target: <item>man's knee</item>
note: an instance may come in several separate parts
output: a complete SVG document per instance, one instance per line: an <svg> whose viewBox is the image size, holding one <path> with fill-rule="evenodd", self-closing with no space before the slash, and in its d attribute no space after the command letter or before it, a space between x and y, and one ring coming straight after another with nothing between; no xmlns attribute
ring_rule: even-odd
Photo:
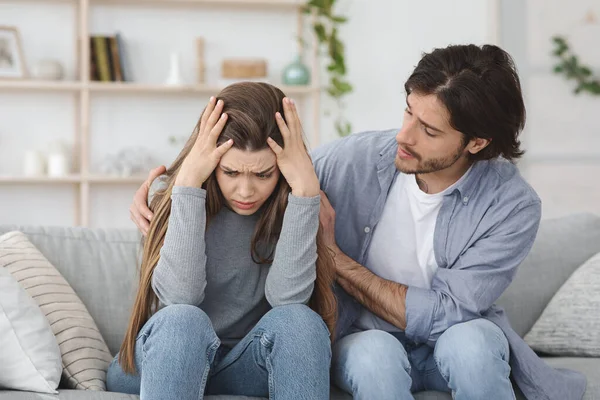
<svg viewBox="0 0 600 400"><path fill-rule="evenodd" d="M346 373L362 375L363 373L369 376L380 376L390 372L390 368L395 369L401 369L410 373L410 365L406 351L401 342L389 333L378 330L368 330L353 334L341 339L334 347L333 363L334 368L343 369Z"/></svg>
<svg viewBox="0 0 600 400"><path fill-rule="evenodd" d="M470 321L452 326L442 334L435 345L434 356L439 368L443 372L449 368L453 369L455 373L466 372L470 374L485 370L493 360L502 360L508 362L509 354L509 344L502 330L495 324L484 319L475 319Z"/></svg>

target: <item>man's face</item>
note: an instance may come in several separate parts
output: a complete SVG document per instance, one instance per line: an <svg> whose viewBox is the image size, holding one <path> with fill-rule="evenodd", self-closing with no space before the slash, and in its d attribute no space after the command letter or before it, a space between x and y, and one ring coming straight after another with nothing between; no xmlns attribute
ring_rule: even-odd
<svg viewBox="0 0 600 400"><path fill-rule="evenodd" d="M435 95L422 96L412 92L407 98L407 107L404 114L403 126L396 136L396 140L398 144L398 149L395 161L396 168L401 172L408 174L425 174L439 171L450 167L463 158L467 158L469 153L462 133L452 128L449 123L450 116L448 111Z"/></svg>

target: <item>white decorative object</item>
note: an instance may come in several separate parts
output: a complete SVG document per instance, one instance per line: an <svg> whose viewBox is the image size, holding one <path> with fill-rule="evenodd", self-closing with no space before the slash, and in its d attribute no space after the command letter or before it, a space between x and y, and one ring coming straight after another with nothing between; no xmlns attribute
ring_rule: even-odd
<svg viewBox="0 0 600 400"><path fill-rule="evenodd" d="M0 346L2 350L0 358L0 388L55 394L61 377L62 369L61 353L54 334L46 317L33 299L26 292L6 268L0 268Z"/></svg>
<svg viewBox="0 0 600 400"><path fill-rule="evenodd" d="M43 156L39 151L35 150L29 150L25 152L23 170L25 176L39 176L45 174L45 160Z"/></svg>
<svg viewBox="0 0 600 400"><path fill-rule="evenodd" d="M35 79L44 80L59 80L63 79L64 75L64 71L63 67L59 61L51 59L44 59L39 61L33 66L32 70L32 74Z"/></svg>
<svg viewBox="0 0 600 400"><path fill-rule="evenodd" d="M66 145L61 141L59 141L52 144L49 151L47 158L47 172L49 176L54 177L62 177L68 175L70 172L69 158Z"/></svg>
<svg viewBox="0 0 600 400"><path fill-rule="evenodd" d="M132 148L126 148L120 151L116 154L107 155L102 161L99 166L100 172L107 175L121 176L124 177L135 175L147 175L147 171L155 167L158 163L149 153L148 149L141 147L134 147Z"/></svg>
<svg viewBox="0 0 600 400"><path fill-rule="evenodd" d="M65 155L60 153L56 154L52 154L48 156L48 176L55 177L60 177L68 175L69 172L68 161Z"/></svg>
<svg viewBox="0 0 600 400"><path fill-rule="evenodd" d="M183 79L181 71L180 60L179 53L173 52L170 56L170 69L168 77L165 84L170 85L183 85Z"/></svg>

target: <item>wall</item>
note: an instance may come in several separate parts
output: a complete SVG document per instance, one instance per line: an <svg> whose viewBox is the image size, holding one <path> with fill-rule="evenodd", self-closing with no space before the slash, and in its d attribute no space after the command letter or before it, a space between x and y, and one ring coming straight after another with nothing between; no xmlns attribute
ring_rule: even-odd
<svg viewBox="0 0 600 400"><path fill-rule="evenodd" d="M389 0L339 0L341 13L349 17L349 23L342 28L341 35L346 44L349 78L356 90L347 100L347 115L353 124L354 131L400 127L404 104L403 84L423 52L452 43L474 42L479 44L489 41L491 36L489 18L494 9L494 1L464 0L450 2L435 0L424 2ZM124 35L134 78L142 82L160 83L167 77L169 52L181 51L185 77L191 81L194 77L194 37L207 37L206 55L208 62L207 79L215 81L221 57L262 55L269 59L271 75L277 84L280 70L296 53L293 28L297 21L293 14L253 10L245 12L197 7L174 8L119 6L93 6L91 22L92 34L111 34L118 30ZM129 146L144 146L162 163L169 163L179 150L167 142L168 135L188 135L207 99L200 96L94 95L92 100L91 131L92 168L107 155ZM77 96L69 94L0 92L0 174L18 174L21 170L23 152L29 148L43 148L59 137L71 141L74 136L74 115ZM56 57L66 66L68 78L73 78L75 73L75 12L69 3L48 4L15 1L0 3L0 25L16 25L20 29L24 44L26 60L30 65L43 57ZM73 185L2 185L0 189L0 223L72 225L76 194ZM130 227L128 208L137 185L93 185L91 226L104 227ZM322 143L336 138L330 116L323 115L321 122ZM310 102L302 103L306 131L310 130ZM332 110L330 102L323 100L323 111Z"/></svg>
<svg viewBox="0 0 600 400"><path fill-rule="evenodd" d="M517 57L524 83L528 120L523 139L528 152L521 165L524 174L543 200L543 218L553 218L576 212L592 212L600 215L600 121L598 117L600 110L600 97L583 94L577 96L573 94L574 84L553 73L552 69L558 60L552 56L553 45L550 38L556 35L565 35L582 62L592 67L596 76L600 78L600 3L596 0L578 0L567 3L559 0L531 0L527 2L511 0L508 8L512 7L510 15L518 15L520 18L505 18L504 27L506 43ZM585 15L590 12L596 17L596 23L585 23Z"/></svg>

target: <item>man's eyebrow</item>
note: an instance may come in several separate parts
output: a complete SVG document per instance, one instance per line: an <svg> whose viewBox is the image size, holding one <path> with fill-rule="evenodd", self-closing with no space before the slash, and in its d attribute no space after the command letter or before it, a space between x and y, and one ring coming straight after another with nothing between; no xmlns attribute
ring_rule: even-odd
<svg viewBox="0 0 600 400"><path fill-rule="evenodd" d="M418 117L417 118L418 120L421 124L430 129L441 133L444 133L444 131L428 123L427 123ZM411 108L410 104L409 103L408 98L406 98L406 103L409 109Z"/></svg>

